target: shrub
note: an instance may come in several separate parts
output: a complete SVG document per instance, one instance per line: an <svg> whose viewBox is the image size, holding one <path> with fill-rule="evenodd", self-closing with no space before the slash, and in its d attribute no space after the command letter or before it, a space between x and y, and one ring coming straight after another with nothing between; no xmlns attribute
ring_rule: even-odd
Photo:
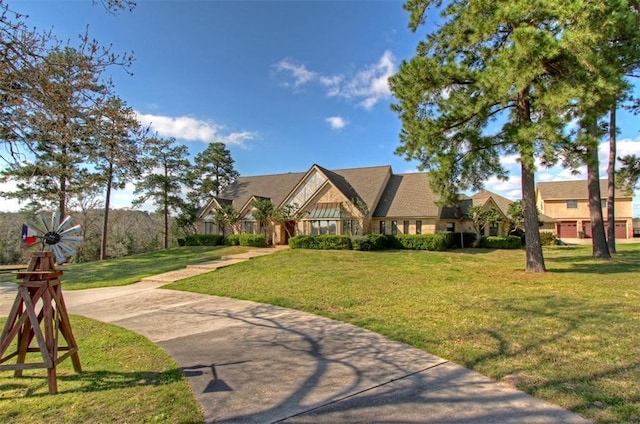
<svg viewBox="0 0 640 424"><path fill-rule="evenodd" d="M480 242L480 246L485 248L500 249L519 249L521 246L521 241L520 237L515 236L511 236L501 237L489 236L491 237L483 237Z"/></svg>
<svg viewBox="0 0 640 424"><path fill-rule="evenodd" d="M222 245L224 240L223 236L216 234L197 234L186 236L184 240L186 246L211 246Z"/></svg>
<svg viewBox="0 0 640 424"><path fill-rule="evenodd" d="M237 246L240 244L239 235L240 234L229 234L225 239L225 245L232 246Z"/></svg>
<svg viewBox="0 0 640 424"><path fill-rule="evenodd" d="M289 246L293 249L313 249L336 250L352 249L352 244L350 236L338 235L319 235L317 236L297 236L289 238Z"/></svg>
<svg viewBox="0 0 640 424"><path fill-rule="evenodd" d="M261 234L239 234L239 246L260 247L267 247L267 240L265 236Z"/></svg>
<svg viewBox="0 0 640 424"><path fill-rule="evenodd" d="M183 238L178 238L177 241L179 246L181 246L181 247L186 245L186 240Z"/></svg>
<svg viewBox="0 0 640 424"><path fill-rule="evenodd" d="M540 237L542 246L543 245L556 245L557 243L557 239L554 233L550 232L540 232Z"/></svg>
<svg viewBox="0 0 640 424"><path fill-rule="evenodd" d="M443 251L447 249L449 240L449 234L437 233L439 234L430 234L410 235L400 234L388 237L388 246L392 248L416 250Z"/></svg>

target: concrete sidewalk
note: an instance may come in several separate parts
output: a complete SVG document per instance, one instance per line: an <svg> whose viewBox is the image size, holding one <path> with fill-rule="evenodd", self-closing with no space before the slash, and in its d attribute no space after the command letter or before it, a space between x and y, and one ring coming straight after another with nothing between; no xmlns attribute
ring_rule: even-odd
<svg viewBox="0 0 640 424"><path fill-rule="evenodd" d="M128 286L63 292L70 312L122 326L145 336L166 350L184 371L208 423L479 423L586 423L579 416L440 358L354 326L294 310L239 300L161 289L162 282L143 282ZM15 284L0 284L0 314L5 316L15 295Z"/></svg>

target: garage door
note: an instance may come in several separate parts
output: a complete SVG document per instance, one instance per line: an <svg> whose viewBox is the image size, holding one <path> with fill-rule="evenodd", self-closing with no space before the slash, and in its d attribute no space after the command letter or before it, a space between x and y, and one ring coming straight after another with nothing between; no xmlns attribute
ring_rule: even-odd
<svg viewBox="0 0 640 424"><path fill-rule="evenodd" d="M566 222L561 222L557 224L557 233L559 238L577 238L577 221L564 221Z"/></svg>
<svg viewBox="0 0 640 424"><path fill-rule="evenodd" d="M622 239L627 238L627 233L626 222L624 221L616 221L615 224L615 237L618 239Z"/></svg>

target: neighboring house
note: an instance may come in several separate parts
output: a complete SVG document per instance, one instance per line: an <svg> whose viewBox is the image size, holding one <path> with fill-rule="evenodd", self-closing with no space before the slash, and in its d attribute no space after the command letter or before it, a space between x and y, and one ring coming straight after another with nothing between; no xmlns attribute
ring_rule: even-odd
<svg viewBox="0 0 640 424"><path fill-rule="evenodd" d="M289 235L310 235L329 234L360 235L370 233L399 234L431 234L438 231L473 232L472 224L463 217L469 206L496 207L505 218L493 228L486 228L486 234L506 235L509 229L506 217L509 200L485 190L471 197L463 196L459 207L438 207L437 197L430 188L427 173L394 174L390 166L383 166L337 170L329 170L314 164L307 172L269 175L250 177L240 177L217 197L210 200L199 214L198 231L205 233L223 233L223 229L216 227L215 210L230 203L239 212L241 219L234 231L245 233L260 233L264 231L253 216L253 201L259 198L268 199L277 207L289 206L296 211L292 221L277 224L268 237L276 244L286 244ZM225 228L225 234L233 230Z"/></svg>
<svg viewBox="0 0 640 424"><path fill-rule="evenodd" d="M573 181L543 182L537 184L536 193L536 203L541 213L555 220L555 232L558 238L591 238L591 229L588 202L588 189L586 180ZM633 238L633 217L632 194L616 189L615 194L615 230L616 238ZM602 206L603 216L606 225L606 204L607 180L600 180L600 188L602 196Z"/></svg>

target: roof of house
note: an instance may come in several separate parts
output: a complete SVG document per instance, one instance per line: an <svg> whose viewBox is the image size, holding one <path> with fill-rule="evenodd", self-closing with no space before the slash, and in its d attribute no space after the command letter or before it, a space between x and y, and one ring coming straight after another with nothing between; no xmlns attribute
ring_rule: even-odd
<svg viewBox="0 0 640 424"><path fill-rule="evenodd" d="M482 190L477 193L471 196L472 203L476 206L481 206L485 204L491 198L506 217L510 204L514 202L509 199L487 190Z"/></svg>
<svg viewBox="0 0 640 424"><path fill-rule="evenodd" d="M305 174L304 172L297 172L295 173L279 174L245 177L238 177L236 181L227 187L221 192L219 197L233 200L233 207L239 210L254 196L258 197L269 198L274 205L279 205L292 189Z"/></svg>
<svg viewBox="0 0 640 424"><path fill-rule="evenodd" d="M587 180L574 180L572 181L565 181L543 182L537 183L537 189L540 196L543 200L569 200L588 199L588 193ZM607 191L607 179L600 179L600 188L601 194L605 199ZM615 196L618 198L629 198L633 196L623 190L615 189Z"/></svg>
<svg viewBox="0 0 640 424"><path fill-rule="evenodd" d="M429 216L438 217L440 214L440 209L436 203L438 198L433 192L429 184L427 173L411 173L409 174L396 174L392 175L374 212L373 217L380 217L392 216L403 217L425 217Z"/></svg>

